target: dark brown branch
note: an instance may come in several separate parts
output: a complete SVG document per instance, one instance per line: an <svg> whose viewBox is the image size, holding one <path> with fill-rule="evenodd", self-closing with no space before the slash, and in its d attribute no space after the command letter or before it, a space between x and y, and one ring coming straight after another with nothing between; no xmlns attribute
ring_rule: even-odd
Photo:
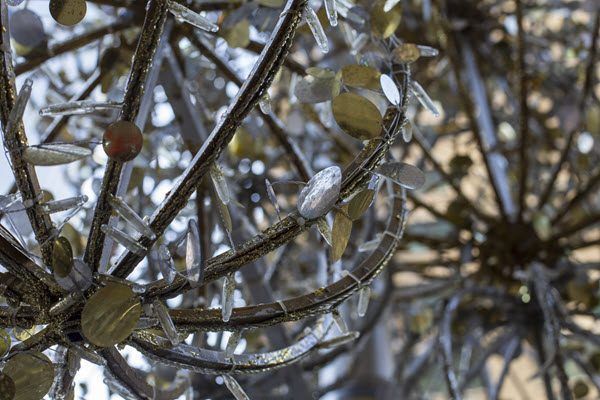
<svg viewBox="0 0 600 400"><path fill-rule="evenodd" d="M528 92L525 59L525 35L523 25L523 12L521 0L516 0L516 15L518 31L517 36L518 47L517 68L517 74L519 78L519 104L520 133L519 154L520 166L518 204L518 219L522 221L525 205L524 201L527 188L527 180L529 165L528 155L529 137L528 121L529 117L529 111L527 101L527 96Z"/></svg>

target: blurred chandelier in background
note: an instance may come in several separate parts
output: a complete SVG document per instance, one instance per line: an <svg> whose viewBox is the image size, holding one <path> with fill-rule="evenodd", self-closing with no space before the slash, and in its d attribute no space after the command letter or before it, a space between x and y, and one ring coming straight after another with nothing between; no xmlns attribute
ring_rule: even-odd
<svg viewBox="0 0 600 400"><path fill-rule="evenodd" d="M0 118L7 163L0 166L6 179L0 199L1 364L0 399L95 398L99 380L114 394L132 399L265 399L596 398L600 393L599 279L600 93L597 58L600 11L594 1L567 1L293 0L69 0L27 1L1 1ZM103 370L103 378L90 378L87 369Z"/></svg>

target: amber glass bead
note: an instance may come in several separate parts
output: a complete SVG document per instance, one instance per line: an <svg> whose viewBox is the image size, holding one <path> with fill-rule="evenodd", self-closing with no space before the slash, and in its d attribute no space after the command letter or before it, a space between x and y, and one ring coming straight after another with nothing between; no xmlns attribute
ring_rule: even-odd
<svg viewBox="0 0 600 400"><path fill-rule="evenodd" d="M119 121L109 125L103 136L103 148L108 157L113 160L123 162L129 161L135 158L141 150L143 143L143 137L141 131L134 123L127 121Z"/></svg>

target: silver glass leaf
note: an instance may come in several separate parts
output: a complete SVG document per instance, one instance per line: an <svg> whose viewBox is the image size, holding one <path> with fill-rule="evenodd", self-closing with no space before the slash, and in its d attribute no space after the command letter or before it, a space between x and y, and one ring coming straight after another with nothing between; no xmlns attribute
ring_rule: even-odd
<svg viewBox="0 0 600 400"><path fill-rule="evenodd" d="M245 392L238 382L234 378L229 375L223 375L222 377L226 386L235 398L237 400L250 400L249 396Z"/></svg>
<svg viewBox="0 0 600 400"><path fill-rule="evenodd" d="M433 113L436 117L440 115L439 111L434 103L422 86L418 82L413 80L410 85L411 90L414 95L421 104L423 106Z"/></svg>
<svg viewBox="0 0 600 400"><path fill-rule="evenodd" d="M13 107L10 112L5 131L7 132L11 132L20 124L28 101L31 95L33 82L32 80L28 78L25 81L21 89L18 94Z"/></svg>
<svg viewBox="0 0 600 400"><path fill-rule="evenodd" d="M425 175L420 169L412 165L401 162L390 162L381 165L374 171L390 179L396 183L407 189L418 189L425 184Z"/></svg>
<svg viewBox="0 0 600 400"><path fill-rule="evenodd" d="M267 92L266 91L264 95L260 97L259 102L259 107L262 113L265 114L270 114L272 111L271 99L269 93Z"/></svg>
<svg viewBox="0 0 600 400"><path fill-rule="evenodd" d="M217 195L223 204L229 204L231 198L230 193L226 179L224 174L221 168L217 163L212 163L209 173L215 189Z"/></svg>
<svg viewBox="0 0 600 400"><path fill-rule="evenodd" d="M275 209L278 219L281 219L280 214L280 210L274 190L271 183L268 178L265 178L265 182L267 195L270 201L273 205Z"/></svg>
<svg viewBox="0 0 600 400"><path fill-rule="evenodd" d="M332 317L334 321L337 326L339 331L343 334L348 332L348 327L345 320L339 311L337 309L332 312Z"/></svg>
<svg viewBox="0 0 600 400"><path fill-rule="evenodd" d="M71 144L48 144L41 144L26 147L24 153L24 160L32 165L43 166L49 166L67 164L84 158L89 156L93 153L90 149Z"/></svg>
<svg viewBox="0 0 600 400"><path fill-rule="evenodd" d="M297 207L301 216L307 219L313 219L325 215L333 206L337 202L341 188L342 174L341 169L337 166L333 166L322 170L311 178L306 186L299 192Z"/></svg>
<svg viewBox="0 0 600 400"><path fill-rule="evenodd" d="M222 296L222 318L224 322L228 322L231 316L233 308L235 287L236 286L234 274L230 274L224 277Z"/></svg>
<svg viewBox="0 0 600 400"><path fill-rule="evenodd" d="M163 277L169 284L173 282L176 276L176 272L174 267L174 263L171 254L166 245L163 244L158 247L159 267L160 271Z"/></svg>
<svg viewBox="0 0 600 400"><path fill-rule="evenodd" d="M169 340L174 346L180 343L179 335L177 331L166 306L162 302L161 300L157 299L153 301L152 306L154 313L158 320L164 332Z"/></svg>

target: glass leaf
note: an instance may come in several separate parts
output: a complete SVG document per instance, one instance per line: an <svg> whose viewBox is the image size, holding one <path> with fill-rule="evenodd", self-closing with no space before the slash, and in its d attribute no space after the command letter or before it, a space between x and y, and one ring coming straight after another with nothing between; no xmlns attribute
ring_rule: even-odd
<svg viewBox="0 0 600 400"><path fill-rule="evenodd" d="M297 208L301 216L307 219L312 219L317 218L327 213L333 206L337 202L341 187L341 182L342 176L341 169L337 166L333 166L325 169L313 176L299 194L298 199Z"/></svg>

